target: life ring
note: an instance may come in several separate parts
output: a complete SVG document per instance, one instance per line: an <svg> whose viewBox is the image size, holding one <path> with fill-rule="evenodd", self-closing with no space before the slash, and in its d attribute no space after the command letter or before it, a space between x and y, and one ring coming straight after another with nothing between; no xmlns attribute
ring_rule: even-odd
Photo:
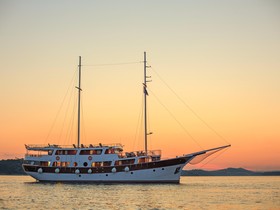
<svg viewBox="0 0 280 210"><path fill-rule="evenodd" d="M57 161L61 159L60 158L59 156L56 156L56 159Z"/></svg>
<svg viewBox="0 0 280 210"><path fill-rule="evenodd" d="M92 156L89 156L88 159L89 160L91 161L92 160Z"/></svg>

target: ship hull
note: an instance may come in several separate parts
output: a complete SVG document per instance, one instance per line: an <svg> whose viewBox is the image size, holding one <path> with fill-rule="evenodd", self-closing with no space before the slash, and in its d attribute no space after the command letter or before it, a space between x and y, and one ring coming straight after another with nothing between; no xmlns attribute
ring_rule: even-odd
<svg viewBox="0 0 280 210"><path fill-rule="evenodd" d="M28 165L22 165L26 173L31 176L35 179L41 182L81 182L104 183L180 183L180 176L182 168L188 163L191 158L176 158L174 159L147 163L145 164L139 164L127 166L110 167L96 168L67 168L67 170L60 168L60 172L54 171L58 168L52 167L43 167ZM76 171L79 170L79 173Z"/></svg>

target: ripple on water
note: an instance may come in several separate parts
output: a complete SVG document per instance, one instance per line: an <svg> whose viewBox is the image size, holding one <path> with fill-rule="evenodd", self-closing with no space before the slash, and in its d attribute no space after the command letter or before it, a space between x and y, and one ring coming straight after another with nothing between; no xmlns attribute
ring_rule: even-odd
<svg viewBox="0 0 280 210"><path fill-rule="evenodd" d="M42 183L36 182L31 178L27 176L1 176L0 183L1 194L0 203L0 209L55 209L59 208L72 209L170 209L252 209L279 209L280 203L280 177L181 177L181 184L159 184L151 184L147 185L143 184L84 184Z"/></svg>

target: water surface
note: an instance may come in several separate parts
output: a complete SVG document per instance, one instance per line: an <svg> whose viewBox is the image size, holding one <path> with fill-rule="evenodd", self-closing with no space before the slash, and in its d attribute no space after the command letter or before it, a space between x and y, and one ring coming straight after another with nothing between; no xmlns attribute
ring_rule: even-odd
<svg viewBox="0 0 280 210"><path fill-rule="evenodd" d="M28 176L0 176L0 209L237 209L280 209L280 177L181 177L181 184L88 184L40 183Z"/></svg>

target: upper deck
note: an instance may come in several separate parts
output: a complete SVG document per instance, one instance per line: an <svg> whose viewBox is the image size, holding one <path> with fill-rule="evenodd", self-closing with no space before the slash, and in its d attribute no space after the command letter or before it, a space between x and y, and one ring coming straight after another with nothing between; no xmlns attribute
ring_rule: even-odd
<svg viewBox="0 0 280 210"><path fill-rule="evenodd" d="M85 148L117 148L122 149L123 147L123 145L119 143L109 144L104 144L98 143L100 144L95 144L83 145L82 143L80 147L76 147L78 146L74 144L72 145L65 145L47 144L36 145L30 144L26 145L25 143L25 147L27 150L40 151L47 151L51 149L68 149Z"/></svg>
<svg viewBox="0 0 280 210"><path fill-rule="evenodd" d="M141 151L123 152L123 145L119 144L115 144L81 145L79 148L75 145L49 145L26 145L25 164L31 164L49 166L73 166L75 167L79 165L83 167L92 166L92 167L108 165L129 165L138 163L142 163L154 161L157 161L161 159L161 150L155 150Z"/></svg>

